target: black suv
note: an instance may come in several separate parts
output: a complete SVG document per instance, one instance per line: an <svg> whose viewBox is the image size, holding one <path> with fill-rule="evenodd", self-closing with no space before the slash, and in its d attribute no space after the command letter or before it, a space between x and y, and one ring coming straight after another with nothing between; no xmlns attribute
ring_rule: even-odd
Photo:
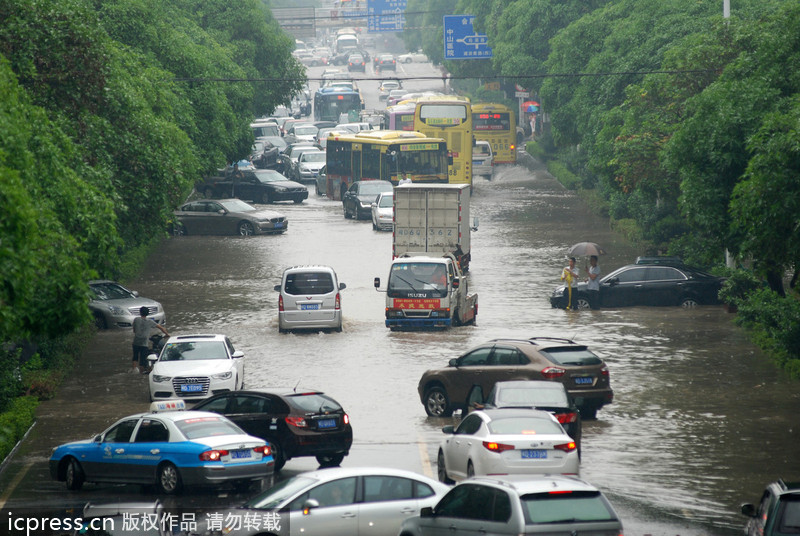
<svg viewBox="0 0 800 536"><path fill-rule="evenodd" d="M428 415L436 417L450 416L455 408L465 409L469 391L478 384L485 393L489 393L497 382L512 380L548 380L562 383L585 419L594 419L599 409L613 400L608 368L601 358L584 346L567 339L544 337L533 337L529 339L495 339L474 348L457 358L450 360L446 368L429 370L424 373L418 385L418 393Z"/></svg>
<svg viewBox="0 0 800 536"><path fill-rule="evenodd" d="M800 482L786 482L782 480L768 484L762 496L761 501L757 508L752 504L744 504L741 509L742 513L750 518L745 526L744 533L748 536L779 536L787 534L800 534Z"/></svg>
<svg viewBox="0 0 800 536"><path fill-rule="evenodd" d="M349 417L335 400L319 391L287 389L243 390L220 393L201 402L191 409L209 411L224 415L249 434L264 439L270 443L275 463L275 471L280 470L289 458L307 456L314 456L322 467L337 466L349 452L352 442L352 429L349 422Z"/></svg>

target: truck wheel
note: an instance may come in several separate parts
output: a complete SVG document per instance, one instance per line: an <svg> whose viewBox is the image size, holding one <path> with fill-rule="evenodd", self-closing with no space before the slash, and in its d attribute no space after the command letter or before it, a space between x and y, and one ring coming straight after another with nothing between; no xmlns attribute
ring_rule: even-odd
<svg viewBox="0 0 800 536"><path fill-rule="evenodd" d="M460 313L458 309L457 309L453 311L452 324L454 326L460 326L463 324L460 320Z"/></svg>
<svg viewBox="0 0 800 536"><path fill-rule="evenodd" d="M452 413L452 408L450 407L447 394L443 387L437 385L429 388L425 393L424 399L426 412L429 416L436 417L449 417Z"/></svg>

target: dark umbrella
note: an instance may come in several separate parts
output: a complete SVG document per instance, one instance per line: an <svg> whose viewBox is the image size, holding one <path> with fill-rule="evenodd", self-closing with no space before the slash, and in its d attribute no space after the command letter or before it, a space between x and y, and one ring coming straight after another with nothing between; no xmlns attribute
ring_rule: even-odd
<svg viewBox="0 0 800 536"><path fill-rule="evenodd" d="M593 255L598 256L606 254L606 253L598 244L591 242L580 242L570 247L568 251L568 256L591 256Z"/></svg>

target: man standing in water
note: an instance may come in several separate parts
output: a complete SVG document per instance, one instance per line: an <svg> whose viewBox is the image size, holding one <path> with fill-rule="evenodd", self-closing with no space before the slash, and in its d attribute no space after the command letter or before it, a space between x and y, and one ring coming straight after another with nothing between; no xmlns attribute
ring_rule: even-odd
<svg viewBox="0 0 800 536"><path fill-rule="evenodd" d="M598 265L598 258L595 254L590 257L590 266L585 268L587 275L587 289L589 301L591 308L596 309L600 307L600 292L599 279L601 271Z"/></svg>
<svg viewBox="0 0 800 536"><path fill-rule="evenodd" d="M146 374L148 370L147 361L148 350L147 342L153 327L154 328L160 329L168 338L169 334L165 327L159 324L152 319L147 318L150 309L146 306L140 307L140 316L134 319L133 324L133 363L132 372L137 372L137 368L141 373Z"/></svg>
<svg viewBox="0 0 800 536"><path fill-rule="evenodd" d="M569 257L569 265L562 270L561 280L565 282L568 298L566 309L573 309L576 296L577 285L579 274L579 272L575 265L576 261L575 257Z"/></svg>

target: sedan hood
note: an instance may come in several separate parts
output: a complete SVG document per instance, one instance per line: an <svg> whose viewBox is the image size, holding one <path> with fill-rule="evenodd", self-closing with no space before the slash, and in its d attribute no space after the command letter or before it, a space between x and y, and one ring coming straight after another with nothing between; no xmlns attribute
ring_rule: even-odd
<svg viewBox="0 0 800 536"><path fill-rule="evenodd" d="M181 361L159 361L155 363L152 373L156 375L173 376L206 376L231 371L234 367L233 360L226 359L222 360L203 360Z"/></svg>
<svg viewBox="0 0 800 536"><path fill-rule="evenodd" d="M246 215L250 217L254 218L260 221L266 221L271 220L277 218L281 218L285 216L283 214L273 210L267 209L259 209L259 210L240 213L238 214Z"/></svg>

